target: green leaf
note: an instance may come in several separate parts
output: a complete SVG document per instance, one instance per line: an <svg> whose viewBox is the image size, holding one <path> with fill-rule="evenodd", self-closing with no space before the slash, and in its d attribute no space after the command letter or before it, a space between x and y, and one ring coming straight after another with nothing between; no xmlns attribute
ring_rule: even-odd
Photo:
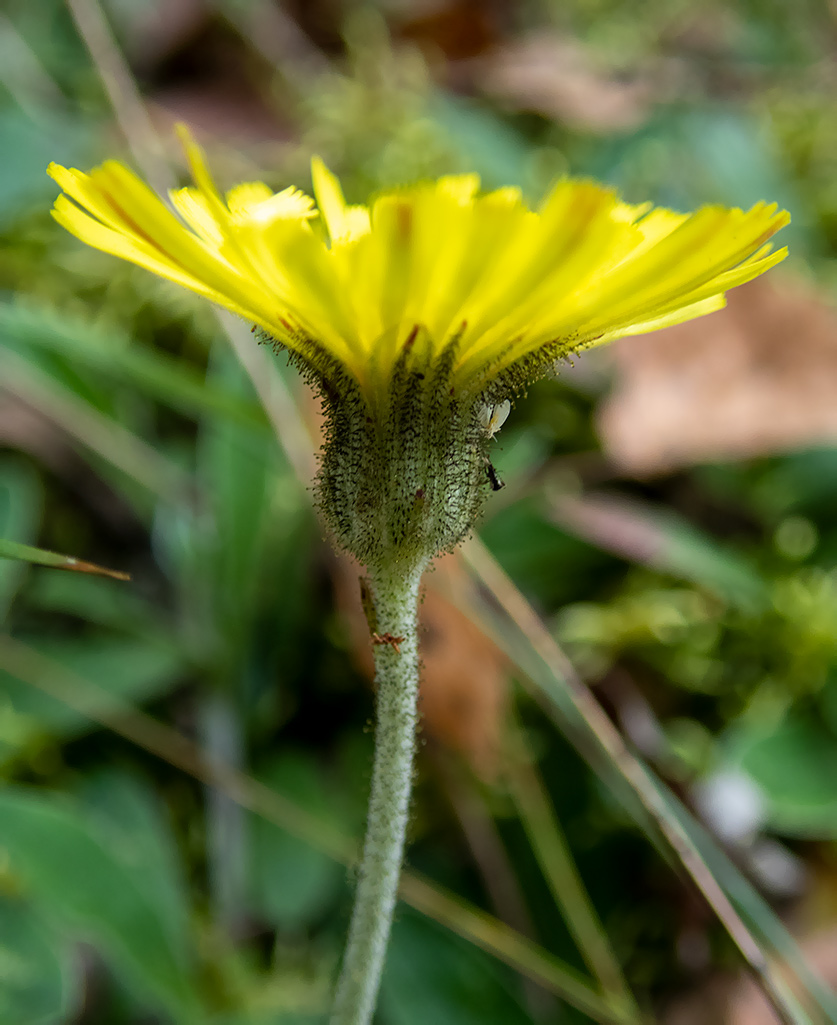
<svg viewBox="0 0 837 1025"><path fill-rule="evenodd" d="M122 586L120 582L84 574L39 573L34 575L27 584L26 599L29 604L39 609L74 617L131 636L140 636L160 641L172 635L174 625L164 609L158 603L144 599L135 588Z"/></svg>
<svg viewBox="0 0 837 1025"><path fill-rule="evenodd" d="M381 1018L389 1025L502 1025L531 1025L532 1019L524 1009L511 983L511 977L485 954L427 920L408 912L401 913L393 929L381 991Z"/></svg>
<svg viewBox="0 0 837 1025"><path fill-rule="evenodd" d="M174 839L162 805L149 783L136 776L117 771L104 771L85 778L80 789L86 811L99 828L110 837L109 849L118 853L123 863L130 869L133 879L154 904L157 914L171 936L172 942L178 949L187 949L189 911L186 897L187 887Z"/></svg>
<svg viewBox="0 0 837 1025"><path fill-rule="evenodd" d="M276 472L276 444L271 436L265 435L257 447L251 434L234 423L213 418L205 418L198 441L198 474L208 493L213 514L212 533L205 540L204 572L197 575L204 580L209 573L217 605L218 628L233 631L247 628L264 551L264 530L268 508L270 479ZM224 380L241 395L252 395L252 387L235 357L228 349L218 347L213 353L209 379Z"/></svg>
<svg viewBox="0 0 837 1025"><path fill-rule="evenodd" d="M526 139L493 112L471 101L438 91L433 95L429 104L429 113L436 123L443 128L463 157L466 165L479 173L488 188L513 184L526 185L530 177L531 151Z"/></svg>
<svg viewBox="0 0 837 1025"><path fill-rule="evenodd" d="M33 471L24 464L10 460L0 461L0 536L8 539L8 543L25 543L35 538L40 525L42 497L38 481ZM0 560L0 621L4 618L25 573L25 565Z"/></svg>
<svg viewBox="0 0 837 1025"><path fill-rule="evenodd" d="M113 844L111 835L93 822L80 806L59 796L23 787L8 787L0 792L0 820L4 822L1 843L13 873L21 879L33 900L78 937L92 943L122 981L149 1006L165 1010L181 1023L199 1021L197 999L192 984L190 959L187 951L173 934L169 924L159 913L155 897L147 891L147 879L139 878L123 850Z"/></svg>
<svg viewBox="0 0 837 1025"><path fill-rule="evenodd" d="M142 701L165 692L181 677L184 668L181 655L165 645L89 636L85 638L68 640L51 639L37 642L33 645L37 650L94 682L107 693L100 706L88 708L91 717L108 711L109 697ZM90 718L0 668L0 763L19 754L25 747L44 735L66 738L77 736L97 727Z"/></svg>
<svg viewBox="0 0 837 1025"><path fill-rule="evenodd" d="M662 542L658 566L666 572L693 582L724 599L749 610L765 608L768 598L767 588L764 581L748 562L730 548L720 544L712 537L671 513L654 510L649 516L661 534Z"/></svg>
<svg viewBox="0 0 837 1025"><path fill-rule="evenodd" d="M304 929L325 913L345 885L345 869L323 854L264 819L256 818L252 821L251 840L252 865L248 876L252 913L265 917L281 929L292 931ZM333 801L319 767L313 758L302 753L288 753L277 759L263 776L269 786L327 820L334 815Z"/></svg>
<svg viewBox="0 0 837 1025"><path fill-rule="evenodd" d="M768 822L776 831L790 836L825 839L837 837L837 739L819 721L799 713L791 713L780 725L768 731L755 729L740 732L733 742L730 759L739 766L757 783L765 798Z"/></svg>
<svg viewBox="0 0 837 1025"><path fill-rule="evenodd" d="M13 559L53 568L109 577L123 581L130 580L130 576L126 573L106 568L74 557L59 554L27 545L20 544L0 537L0 559Z"/></svg>
<svg viewBox="0 0 837 1025"><path fill-rule="evenodd" d="M3 898L0 902L0 1021L16 1025L58 1025L74 1010L78 999L77 982L68 944L52 929L32 907L23 901Z"/></svg>
<svg viewBox="0 0 837 1025"><path fill-rule="evenodd" d="M525 499L503 509L485 524L481 532L482 539L507 572L529 593L535 594L546 607L554 607L583 598L604 576L621 568L611 555L559 528L544 515L543 502L538 499Z"/></svg>

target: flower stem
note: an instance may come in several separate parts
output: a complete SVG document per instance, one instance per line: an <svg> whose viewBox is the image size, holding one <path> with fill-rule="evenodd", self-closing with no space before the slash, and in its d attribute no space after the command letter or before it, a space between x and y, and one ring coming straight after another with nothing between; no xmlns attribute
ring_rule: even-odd
<svg viewBox="0 0 837 1025"><path fill-rule="evenodd" d="M422 567L381 565L368 567L375 614L374 633L377 695L375 754L366 833L351 924L330 1025L368 1025L374 1013L394 911L403 856L411 789L417 720L418 673L417 604Z"/></svg>

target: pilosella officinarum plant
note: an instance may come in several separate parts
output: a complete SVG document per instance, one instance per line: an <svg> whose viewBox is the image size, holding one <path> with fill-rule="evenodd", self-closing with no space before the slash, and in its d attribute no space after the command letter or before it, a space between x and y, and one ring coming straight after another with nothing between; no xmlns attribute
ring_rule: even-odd
<svg viewBox="0 0 837 1025"><path fill-rule="evenodd" d="M455 547L472 528L487 494L488 442L507 412L509 399L567 354L622 336L664 328L720 309L727 289L749 281L783 260L787 250L771 251L770 239L790 218L763 201L747 211L710 205L690 214L623 202L614 191L593 181L562 179L533 211L514 187L481 194L476 174L445 177L382 192L360 207L346 205L339 182L316 157L312 163L314 200L292 187L275 194L262 182L246 183L219 194L196 143L181 131L195 184L169 195L180 219L123 164L110 160L88 174L52 165L49 172L63 189L52 212L59 223L87 244L130 261L201 295L256 325L277 347L285 348L323 396L328 427L318 482L319 504L333 540L367 566L377 685L376 749L368 823L351 926L334 1005L332 1025L359 1025L371 1021L385 956L403 854L415 742L418 665L416 615L421 574L435 556Z"/></svg>

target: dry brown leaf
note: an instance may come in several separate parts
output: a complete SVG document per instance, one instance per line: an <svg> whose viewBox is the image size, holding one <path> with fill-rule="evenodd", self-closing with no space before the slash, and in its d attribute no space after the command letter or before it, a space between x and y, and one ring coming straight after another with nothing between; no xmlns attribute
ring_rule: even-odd
<svg viewBox="0 0 837 1025"><path fill-rule="evenodd" d="M660 96L662 85L646 75L629 80L614 79L595 67L591 56L578 41L556 35L539 33L507 44L494 55L481 62L480 86L489 94L513 104L517 109L537 112L580 129L595 132L608 132L634 129L646 120L653 99Z"/></svg>
<svg viewBox="0 0 837 1025"><path fill-rule="evenodd" d="M729 293L727 308L715 314L653 334L620 340L611 347L618 374L614 389L599 411L599 428L605 452L621 469L638 476L652 475L703 462L743 458L837 441L837 313L808 287L780 279L759 279Z"/></svg>
<svg viewBox="0 0 837 1025"><path fill-rule="evenodd" d="M426 730L441 742L466 756L475 770L486 778L495 773L508 695L508 671L506 658L490 638L461 609L467 607L471 586L460 557L455 554L436 561L434 573L428 575L425 596L419 615L421 635L420 648L423 661L422 690L422 711Z"/></svg>
<svg viewBox="0 0 837 1025"><path fill-rule="evenodd" d="M508 691L506 659L496 646L459 607L467 600L468 578L456 555L437 560L434 571L426 575L423 599L419 612L422 673L420 705L423 731L435 740L465 757L477 773L487 779L495 774ZM373 675L372 651L367 623L361 605L358 579L364 572L353 560L343 557L336 562L334 577L337 603L349 627L352 649L357 665L371 679Z"/></svg>

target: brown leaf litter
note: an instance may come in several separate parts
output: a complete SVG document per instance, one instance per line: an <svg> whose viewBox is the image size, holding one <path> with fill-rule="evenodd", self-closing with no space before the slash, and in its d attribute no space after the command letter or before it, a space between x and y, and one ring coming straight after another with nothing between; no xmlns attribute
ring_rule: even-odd
<svg viewBox="0 0 837 1025"><path fill-rule="evenodd" d="M649 335L623 339L611 347L617 373L613 391L599 410L598 424L605 453L623 471L642 478L705 462L740 459L837 442L837 313L809 286L775 278L759 279L729 293L726 310Z"/></svg>

